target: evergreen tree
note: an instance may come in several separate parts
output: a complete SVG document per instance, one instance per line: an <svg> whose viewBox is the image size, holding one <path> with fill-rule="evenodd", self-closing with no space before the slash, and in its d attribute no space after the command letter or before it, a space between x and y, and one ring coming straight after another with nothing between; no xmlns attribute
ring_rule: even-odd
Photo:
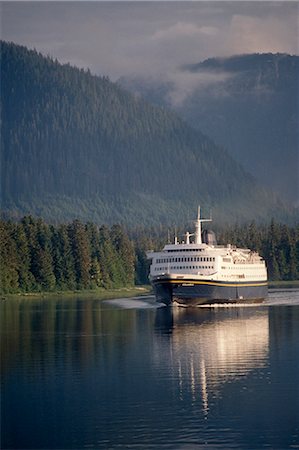
<svg viewBox="0 0 299 450"><path fill-rule="evenodd" d="M134 281L134 261L135 257L133 248L132 244L129 239L120 225L114 225L111 229L111 236L112 242L117 253L118 254L123 272L123 277L122 281L124 285L133 285Z"/></svg>
<svg viewBox="0 0 299 450"><path fill-rule="evenodd" d="M76 286L76 281L75 264L73 255L67 225L61 225L58 229L60 246L61 250L61 255L63 255L62 266L62 279L64 283L68 289L74 289Z"/></svg>
<svg viewBox="0 0 299 450"><path fill-rule="evenodd" d="M119 271L121 268L120 262L117 254L114 248L111 240L110 231L107 226L102 226L99 231L100 241L100 263L102 278L103 286L104 288L119 287L121 286L122 273Z"/></svg>
<svg viewBox="0 0 299 450"><path fill-rule="evenodd" d="M99 261L97 258L93 257L91 261L90 273L91 281L91 286L92 288L101 287L103 286L103 282L101 268Z"/></svg>
<svg viewBox="0 0 299 450"><path fill-rule="evenodd" d="M79 220L75 220L70 224L69 229L69 233L73 256L74 262L75 272L77 285L79 289L85 289L90 287L90 267L91 263L90 252L90 248L85 227Z"/></svg>
<svg viewBox="0 0 299 450"><path fill-rule="evenodd" d="M0 253L1 291L4 293L12 293L17 292L19 287L18 278L18 260L16 246L15 242L12 236L12 232L13 226L11 223L7 223L0 221Z"/></svg>
<svg viewBox="0 0 299 450"><path fill-rule="evenodd" d="M268 245L267 253L268 267L269 278L272 280L281 280L280 273L279 264L278 245L280 237L279 228L277 224L275 223L274 219L272 219L269 230Z"/></svg>
<svg viewBox="0 0 299 450"><path fill-rule="evenodd" d="M257 228L256 224L254 221L249 225L248 232L248 247L255 251L260 252L262 244L261 243L261 237L260 232Z"/></svg>
<svg viewBox="0 0 299 450"><path fill-rule="evenodd" d="M23 291L27 292L31 291L34 287L34 278L30 270L31 265L31 261L30 252L28 244L26 235L23 226L23 222L15 224L13 232L13 237L16 246L18 263L17 265L19 288Z"/></svg>
<svg viewBox="0 0 299 450"><path fill-rule="evenodd" d="M36 280L38 284L40 289L47 291L53 290L56 282L55 277L53 270L52 259L50 253L46 250L42 248L38 248L35 253L35 258L34 265L36 269Z"/></svg>

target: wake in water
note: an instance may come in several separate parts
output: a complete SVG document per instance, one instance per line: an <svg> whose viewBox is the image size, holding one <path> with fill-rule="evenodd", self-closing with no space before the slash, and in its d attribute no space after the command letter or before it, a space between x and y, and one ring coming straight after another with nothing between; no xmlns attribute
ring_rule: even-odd
<svg viewBox="0 0 299 450"><path fill-rule="evenodd" d="M285 289L271 289L270 288L268 297L263 303L264 305L269 306L277 306L284 305L284 306L288 305L290 306L295 305L299 305L299 289L297 288L289 288Z"/></svg>
<svg viewBox="0 0 299 450"><path fill-rule="evenodd" d="M110 300L106 300L105 303L114 306L125 309L155 309L159 308L167 306L166 305L156 302L155 297L153 296L142 296L140 297L126 298L122 298Z"/></svg>
<svg viewBox="0 0 299 450"><path fill-rule="evenodd" d="M299 305L299 289L295 288L295 289L290 288L288 289L270 289L268 297L260 303L248 303L244 302L236 303L221 303L200 305L195 308L243 308L252 307L256 308L260 306L292 306ZM110 300L105 300L104 303L123 309L155 309L167 306L162 303L157 303L154 296L139 296L141 297L125 298L121 298ZM175 304L173 305L178 307L191 308L186 306Z"/></svg>

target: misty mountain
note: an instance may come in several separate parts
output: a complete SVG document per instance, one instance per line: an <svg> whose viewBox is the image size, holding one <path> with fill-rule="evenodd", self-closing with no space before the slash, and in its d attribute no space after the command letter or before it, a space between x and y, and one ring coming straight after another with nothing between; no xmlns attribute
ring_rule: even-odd
<svg viewBox="0 0 299 450"><path fill-rule="evenodd" d="M274 195L261 188L226 151L216 145L202 133L190 127L174 113L153 105L131 94L105 77L94 76L88 71L61 64L57 61L21 46L11 43L1 42L1 108L3 117L1 139L2 163L2 205L5 215L17 217L28 213L41 216L52 222L76 218L111 223L119 221L129 224L179 223L186 219L193 218L199 201L208 210L211 206L220 220L225 215L229 221L254 219L263 220L275 216L287 220L288 212Z"/></svg>
<svg viewBox="0 0 299 450"><path fill-rule="evenodd" d="M299 204L298 176L299 172L298 154L299 148L298 114L299 82L299 57L285 54L252 54L225 58L212 58L196 64L191 64L181 68L177 76L170 80L142 78L123 78L119 81L122 86L161 106L172 108L182 116L189 124L210 136L217 144L225 147L231 155L262 183L275 190L282 196L292 202Z"/></svg>

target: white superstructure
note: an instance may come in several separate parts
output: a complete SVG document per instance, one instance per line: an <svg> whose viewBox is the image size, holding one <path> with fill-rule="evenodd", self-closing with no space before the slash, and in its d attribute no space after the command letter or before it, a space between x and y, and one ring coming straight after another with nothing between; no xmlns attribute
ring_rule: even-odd
<svg viewBox="0 0 299 450"><path fill-rule="evenodd" d="M152 283L157 285L160 281L164 283L168 280L172 284L177 280L181 290L184 285L191 287L192 283L213 284L219 287L232 287L241 285L245 287L248 283L252 288L256 284L258 285L267 283L267 272L265 262L258 253L250 250L238 248L229 244L225 246L220 246L216 244L216 240L213 232L207 232L202 240L201 224L212 219L201 219L200 214L200 208L198 208L198 214L195 223L195 234L185 233L185 241L179 242L176 236L173 244L166 244L161 252L148 252L148 256L152 261L150 268L150 279ZM241 294L238 298L242 298Z"/></svg>

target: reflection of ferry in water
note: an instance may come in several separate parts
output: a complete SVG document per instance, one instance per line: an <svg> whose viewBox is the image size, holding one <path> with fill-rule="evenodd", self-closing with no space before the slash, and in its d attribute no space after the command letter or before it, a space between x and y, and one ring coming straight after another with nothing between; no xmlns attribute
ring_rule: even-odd
<svg viewBox="0 0 299 450"><path fill-rule="evenodd" d="M155 325L156 344L155 361L156 366L162 364L166 361L173 366L173 381L177 380L180 398L192 393L192 401L201 400L204 412L208 412L210 401L221 395L221 391L225 384L249 375L253 370L262 369L267 366L269 359L269 344L270 340L269 329L269 315L266 309L257 309L253 307L244 308L199 308L195 309L183 308L158 308L156 312Z"/></svg>
<svg viewBox="0 0 299 450"><path fill-rule="evenodd" d="M161 252L148 252L148 258L152 260L150 271L150 279L155 291L156 299L168 305L174 301L188 305L197 305L206 303L225 302L238 302L244 300L262 300L267 294L267 274L265 262L257 253L247 249L238 248L229 244L225 246L217 245L215 235L212 231L205 230L201 233L201 223L212 219L200 219L200 208L198 208L198 215L195 224L195 231L193 235L187 232L185 241L180 243L176 236L174 244L166 244ZM194 235L194 241L189 240Z"/></svg>

